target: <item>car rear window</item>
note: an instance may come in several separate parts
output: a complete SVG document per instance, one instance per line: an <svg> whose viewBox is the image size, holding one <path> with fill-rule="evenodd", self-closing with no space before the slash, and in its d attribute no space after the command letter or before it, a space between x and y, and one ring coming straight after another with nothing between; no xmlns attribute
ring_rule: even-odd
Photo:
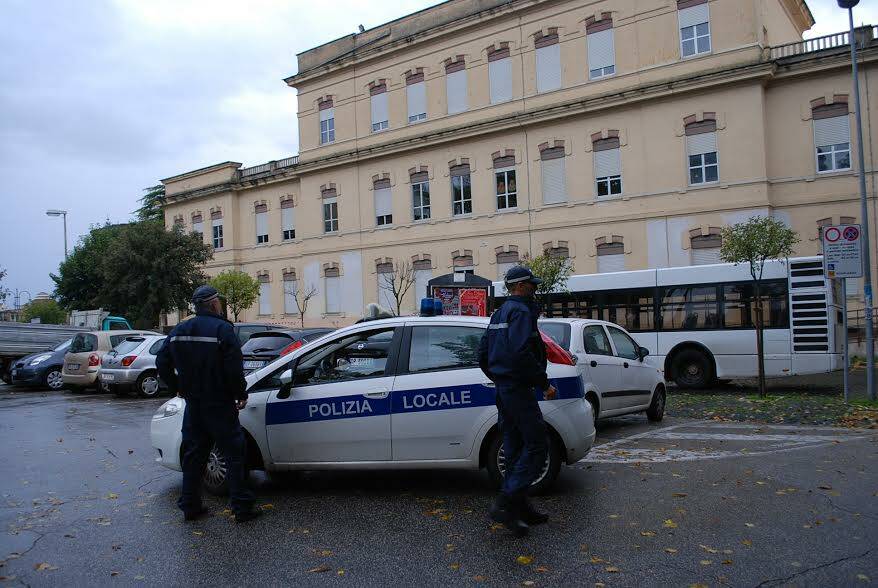
<svg viewBox="0 0 878 588"><path fill-rule="evenodd" d="M152 355L157 355L158 352L161 348L165 341L165 340L166 339L162 338L153 343L148 352Z"/></svg>
<svg viewBox="0 0 878 588"><path fill-rule="evenodd" d="M71 344L69 351L72 353L80 353L96 351L98 346L98 340L96 336L92 334L82 334L82 333L75 336Z"/></svg>
<svg viewBox="0 0 878 588"><path fill-rule="evenodd" d="M277 351L285 347L296 340L289 335L283 334L270 334L272 335L261 336L257 335L250 338L242 347L242 353L244 354L268 351Z"/></svg>
<svg viewBox="0 0 878 588"><path fill-rule="evenodd" d="M139 347L145 340L144 338L140 337L134 338L128 338L118 343L113 349L117 354L121 355L129 353L133 351Z"/></svg>
<svg viewBox="0 0 878 588"><path fill-rule="evenodd" d="M539 329L566 350L570 351L571 329L570 324L557 322L545 322L541 321L539 324Z"/></svg>

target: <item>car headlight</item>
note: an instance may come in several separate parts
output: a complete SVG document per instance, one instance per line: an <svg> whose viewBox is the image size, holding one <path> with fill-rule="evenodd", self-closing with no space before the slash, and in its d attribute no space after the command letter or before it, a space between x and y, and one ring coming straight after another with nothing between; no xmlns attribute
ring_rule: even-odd
<svg viewBox="0 0 878 588"><path fill-rule="evenodd" d="M153 416L154 420L171 417L179 413L183 406L182 399L175 398L168 401L161 406Z"/></svg>
<svg viewBox="0 0 878 588"><path fill-rule="evenodd" d="M39 364L45 361L51 357L51 354L45 354L34 357L29 363L29 365L34 366Z"/></svg>

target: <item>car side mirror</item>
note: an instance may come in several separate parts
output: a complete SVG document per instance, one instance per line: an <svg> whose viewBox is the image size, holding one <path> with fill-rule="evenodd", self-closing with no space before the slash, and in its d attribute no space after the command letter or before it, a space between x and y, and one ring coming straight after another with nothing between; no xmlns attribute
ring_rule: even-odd
<svg viewBox="0 0 878 588"><path fill-rule="evenodd" d="M279 377L279 381L281 382L281 387L276 398L283 399L289 398L293 385L293 378L294 372L293 367L282 372Z"/></svg>
<svg viewBox="0 0 878 588"><path fill-rule="evenodd" d="M641 362L649 355L649 351L647 348L643 347L639 347L638 352L639 359Z"/></svg>

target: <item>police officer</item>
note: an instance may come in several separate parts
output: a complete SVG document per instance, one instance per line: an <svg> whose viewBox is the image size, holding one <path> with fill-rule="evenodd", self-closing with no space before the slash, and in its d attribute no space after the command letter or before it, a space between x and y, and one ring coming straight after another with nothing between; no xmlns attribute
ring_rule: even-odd
<svg viewBox="0 0 878 588"><path fill-rule="evenodd" d="M526 534L530 525L545 523L549 517L535 510L527 499L528 490L543 469L547 455L547 432L538 403L537 394L546 399L554 399L556 390L548 383L546 351L536 324L539 313L534 298L536 288L541 282L527 267L517 266L510 269L505 276L506 288L510 295L500 308L493 313L486 333L481 342L479 353L480 366L489 379L495 383L499 426L502 437L506 466L505 478L499 495L489 510L490 516L519 536Z"/></svg>
<svg viewBox="0 0 878 588"><path fill-rule="evenodd" d="M238 418L238 411L246 407L247 397L241 348L232 324L224 318L222 302L216 288L204 284L195 290L192 300L197 316L176 325L157 354L156 363L160 378L166 382L171 392L186 399L182 431L182 446L183 488L178 503L186 521L196 520L208 512L201 502L201 480L212 445L216 444L225 459L231 506L236 522L244 522L257 517L259 512L253 508L254 497L245 484L245 439Z"/></svg>

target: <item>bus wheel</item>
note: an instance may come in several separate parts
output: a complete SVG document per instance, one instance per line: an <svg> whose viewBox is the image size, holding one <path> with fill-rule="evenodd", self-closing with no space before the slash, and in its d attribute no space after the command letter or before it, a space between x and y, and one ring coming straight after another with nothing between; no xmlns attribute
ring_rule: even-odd
<svg viewBox="0 0 878 588"><path fill-rule="evenodd" d="M676 384L681 388L703 388L708 386L713 380L712 366L710 360L703 352L693 349L685 349L677 354L673 361L673 377Z"/></svg>

